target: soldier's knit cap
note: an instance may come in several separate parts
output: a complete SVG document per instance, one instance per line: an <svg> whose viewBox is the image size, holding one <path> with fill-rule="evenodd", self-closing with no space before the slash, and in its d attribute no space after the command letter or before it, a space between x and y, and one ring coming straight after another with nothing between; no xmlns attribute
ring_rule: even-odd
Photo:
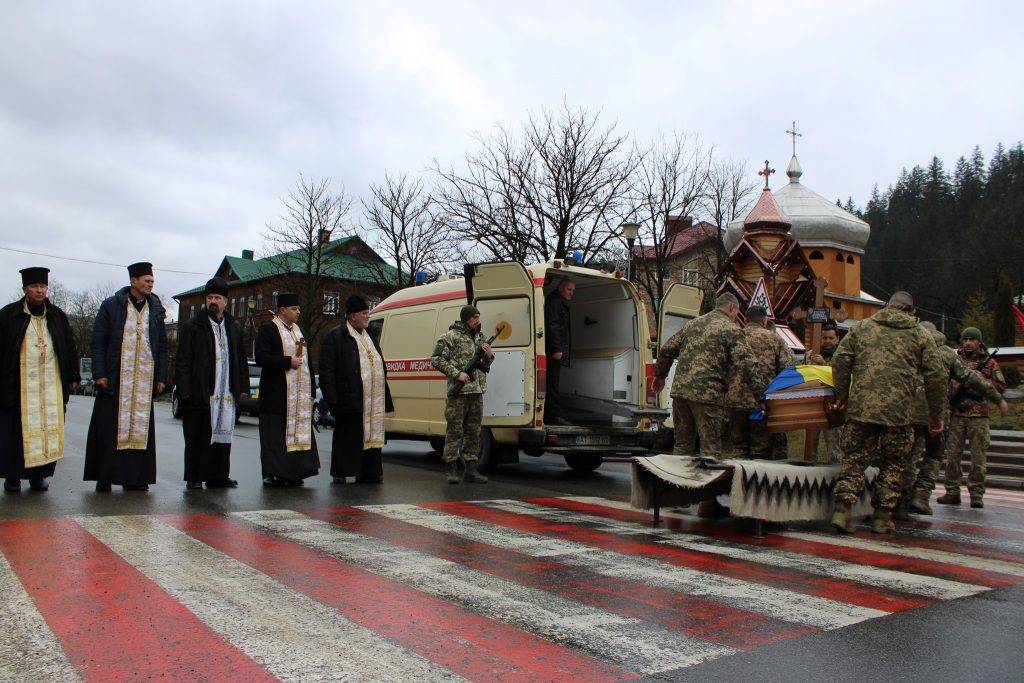
<svg viewBox="0 0 1024 683"><path fill-rule="evenodd" d="M979 340L977 341L983 342L983 338L980 329L972 326L964 329L961 333L960 337L961 341L969 338Z"/></svg>
<svg viewBox="0 0 1024 683"><path fill-rule="evenodd" d="M474 306L470 305L464 305L460 311L460 320L465 324L469 319L475 315L479 315L480 311Z"/></svg>

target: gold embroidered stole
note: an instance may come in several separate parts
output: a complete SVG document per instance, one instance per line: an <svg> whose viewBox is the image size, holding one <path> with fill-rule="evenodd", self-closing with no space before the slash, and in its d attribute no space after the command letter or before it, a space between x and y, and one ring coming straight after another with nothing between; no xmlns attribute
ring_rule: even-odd
<svg viewBox="0 0 1024 683"><path fill-rule="evenodd" d="M285 372L286 390L285 440L287 451L302 451L311 449L312 431L312 405L310 375L306 357L303 355L298 368L291 368ZM288 329L279 318L275 317L274 322L278 329L282 342L283 356L297 356L298 341L304 337L297 324Z"/></svg>
<svg viewBox="0 0 1024 683"><path fill-rule="evenodd" d="M51 336L46 323L45 313L40 316L31 315L26 304L24 310L31 318L20 351L20 393L22 440L25 467L35 467L53 462L61 458L64 446L64 415L63 388L58 361Z"/></svg>
<svg viewBox="0 0 1024 683"><path fill-rule="evenodd" d="M118 419L117 450L138 450L147 448L149 432L155 366L150 345L148 324L149 306L147 301L140 312L136 310L129 295L126 320L122 338L118 395Z"/></svg>
<svg viewBox="0 0 1024 683"><path fill-rule="evenodd" d="M368 334L364 331L358 333L350 324L346 323L349 334L355 339L359 355L363 402L363 449L382 448L385 442L384 423L385 400L384 385L384 368L382 359Z"/></svg>

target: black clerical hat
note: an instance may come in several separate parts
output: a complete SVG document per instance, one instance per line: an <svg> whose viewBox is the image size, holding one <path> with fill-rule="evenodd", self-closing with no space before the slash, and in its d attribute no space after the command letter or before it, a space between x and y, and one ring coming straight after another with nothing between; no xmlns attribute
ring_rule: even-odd
<svg viewBox="0 0 1024 683"><path fill-rule="evenodd" d="M299 295L295 293L284 292L277 294L277 302L276 304L278 308L297 306L299 305Z"/></svg>
<svg viewBox="0 0 1024 683"><path fill-rule="evenodd" d="M366 300L357 295L351 295L346 301L345 305L346 315L369 310L369 306Z"/></svg>
<svg viewBox="0 0 1024 683"><path fill-rule="evenodd" d="M213 294L227 297L229 288L227 281L220 277L214 277L207 282L204 289L204 295L208 295Z"/></svg>
<svg viewBox="0 0 1024 683"><path fill-rule="evenodd" d="M31 267L20 270L22 278L23 287L36 284L48 285L48 277L49 269L44 267Z"/></svg>
<svg viewBox="0 0 1024 683"><path fill-rule="evenodd" d="M152 276L153 274L152 264L148 262L138 262L128 266L129 277L134 278L146 276Z"/></svg>

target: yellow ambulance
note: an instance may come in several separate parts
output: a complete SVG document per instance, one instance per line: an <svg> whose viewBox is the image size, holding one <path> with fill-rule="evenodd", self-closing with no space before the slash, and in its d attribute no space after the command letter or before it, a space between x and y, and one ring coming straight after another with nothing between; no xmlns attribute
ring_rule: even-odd
<svg viewBox="0 0 1024 683"><path fill-rule="evenodd" d="M500 463L518 462L520 452L536 457L547 451L561 454L573 470L593 471L607 455L648 453L669 412L664 409L665 396L656 396L651 388L657 343L650 338L647 307L635 285L616 275L555 260L527 267L515 261L466 265L463 276L403 289L384 300L372 310L368 331L380 341L396 411L385 418L388 437L428 439L439 452L445 435L446 378L431 365L430 357L436 340L459 316L460 308L470 302L479 308L485 337L505 325L493 345L495 357L490 370L485 398L480 469L491 470ZM557 425L545 425L544 414L546 369L544 303L563 277L576 283L575 298L570 304L570 353L561 375L562 417ZM664 339L699 311L701 293L697 288L674 284L662 303Z"/></svg>

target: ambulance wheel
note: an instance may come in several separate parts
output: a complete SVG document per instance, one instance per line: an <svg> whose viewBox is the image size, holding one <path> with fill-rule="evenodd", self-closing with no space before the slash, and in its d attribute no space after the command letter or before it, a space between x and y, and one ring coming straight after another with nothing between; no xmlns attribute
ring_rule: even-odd
<svg viewBox="0 0 1024 683"><path fill-rule="evenodd" d="M573 471L582 473L591 472L599 468L602 463L602 456L599 454L565 454L564 458L567 464Z"/></svg>
<svg viewBox="0 0 1024 683"><path fill-rule="evenodd" d="M428 441L430 445L433 450L433 455L439 458L442 454L445 442L445 437L430 437Z"/></svg>
<svg viewBox="0 0 1024 683"><path fill-rule="evenodd" d="M498 446L495 442L492 434L490 428L483 428L481 432L481 447L478 459L478 469L482 472L488 473L494 472L499 462Z"/></svg>

